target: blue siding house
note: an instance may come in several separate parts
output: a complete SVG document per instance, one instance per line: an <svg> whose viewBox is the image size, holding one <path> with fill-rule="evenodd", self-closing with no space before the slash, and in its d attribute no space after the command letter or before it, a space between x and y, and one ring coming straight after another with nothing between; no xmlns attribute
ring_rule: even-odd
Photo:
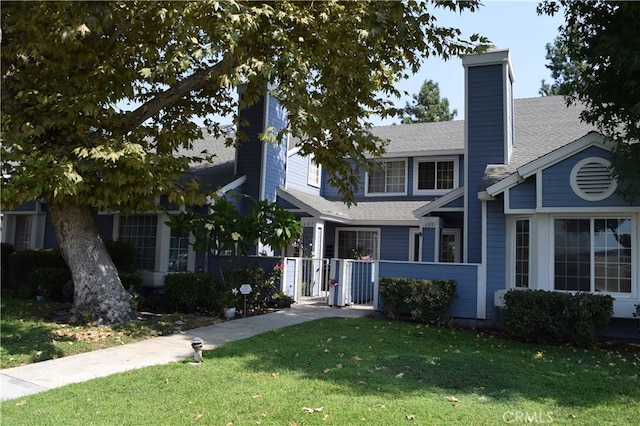
<svg viewBox="0 0 640 426"><path fill-rule="evenodd" d="M465 120L375 127L372 133L389 141L380 170L361 174L355 205L347 208L314 158L301 156L294 139L270 145L261 141L258 134L287 128L286 113L268 92L259 103L240 113L251 125L245 131L250 140L234 148L209 137L195 143L194 150L205 148L216 153L215 162L194 168L193 172L220 194L245 194L279 203L300 219L304 229L301 239L283 253L275 253L268 247L258 246L253 254L288 255L287 266L296 264L294 257L330 258L344 264L346 259L360 259L374 266L365 273L374 290L379 276L457 280L459 296L452 308L453 317L479 322L495 320L504 293L510 289L537 289L561 291L584 291L614 296L614 317L631 318L640 299L640 199L630 206L616 194L617 183L609 174L611 147L595 129L579 120L580 106L567 106L561 97L513 99L515 76L508 49L493 49L484 54L465 56ZM159 286L166 272L199 269L202 260L191 251L187 237L174 234L165 224L166 217L184 206L177 206L175 211L126 217L97 211L97 223L106 239L124 238L136 243L142 255L138 265L149 286ZM35 202L4 214L2 239L21 249L56 246L45 205ZM294 276L285 274L286 287L295 287ZM329 274L339 280L343 272L335 270Z"/></svg>

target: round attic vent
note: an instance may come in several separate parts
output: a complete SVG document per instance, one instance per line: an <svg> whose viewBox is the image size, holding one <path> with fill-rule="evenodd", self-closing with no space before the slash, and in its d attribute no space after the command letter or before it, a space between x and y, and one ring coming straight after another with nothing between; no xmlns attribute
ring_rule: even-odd
<svg viewBox="0 0 640 426"><path fill-rule="evenodd" d="M617 186L616 180L612 178L609 169L611 163L605 159L597 157L589 157L580 161L573 167L570 178L572 190L581 198L588 201L600 201L605 199L611 195L615 190Z"/></svg>

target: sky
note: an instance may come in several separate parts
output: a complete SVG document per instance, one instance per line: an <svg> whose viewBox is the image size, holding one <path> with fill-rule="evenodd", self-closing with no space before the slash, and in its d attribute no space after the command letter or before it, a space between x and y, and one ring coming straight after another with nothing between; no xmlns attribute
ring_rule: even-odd
<svg viewBox="0 0 640 426"><path fill-rule="evenodd" d="M538 2L527 0L516 1L492 0L484 0L483 5L475 12L458 13L443 11L436 14L439 24L460 28L463 36L468 37L475 32L486 37L499 49L509 48L514 72L514 98L538 97L542 79L552 81L550 71L546 67L546 43L552 43L557 34L557 29L563 22L562 14L552 17L545 15L537 16L536 9ZM450 110L457 109L456 121L464 118L464 70L460 58L452 58L447 61L433 57L426 60L419 72L408 79L398 83L398 89L410 93L399 100L392 99L397 106L401 107L412 100L412 95L418 93L423 82L430 79L439 84L441 98L449 99ZM391 120L372 119L374 126L383 125L398 124L400 120L396 118Z"/></svg>

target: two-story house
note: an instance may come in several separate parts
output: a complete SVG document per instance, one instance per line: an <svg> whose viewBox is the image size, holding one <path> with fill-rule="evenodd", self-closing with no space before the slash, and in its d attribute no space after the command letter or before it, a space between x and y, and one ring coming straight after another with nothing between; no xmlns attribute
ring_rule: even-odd
<svg viewBox="0 0 640 426"><path fill-rule="evenodd" d="M377 127L371 132L390 141L379 169L362 175L355 206L347 207L313 158L299 155L293 140L274 145L260 142L256 135L269 127L286 128L286 115L268 92L260 103L241 113L255 126L246 132L251 139L236 149L224 147L222 141L209 139L196 142L218 153L217 162L192 171L222 193L241 193L272 201L277 200L300 219L305 229L295 255L317 258L366 259L376 265L369 279L375 288L377 277L398 276L457 280L459 296L451 311L455 317L477 321L493 320L503 292L512 288L595 292L614 296L614 316L630 318L640 300L640 199L630 206L615 193L617 183L609 173L611 147L592 127L579 121L580 106L567 106L561 96L513 100L514 73L508 50L493 49L484 54L466 56L462 62L465 72L465 120ZM106 238L133 240L144 255L138 260L140 270L145 272L148 285L160 285L163 274L176 270L195 270L200 260L190 249L186 238L176 235L164 224L167 213L122 217L110 214L97 214L99 226ZM3 238L21 248L55 246L44 205L36 203L5 214ZM258 247L255 253L269 251L269 247Z"/></svg>

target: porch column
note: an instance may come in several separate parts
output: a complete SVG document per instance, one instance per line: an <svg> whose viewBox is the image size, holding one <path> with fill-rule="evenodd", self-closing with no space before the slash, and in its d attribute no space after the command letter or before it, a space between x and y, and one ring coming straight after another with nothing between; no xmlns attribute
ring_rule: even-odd
<svg viewBox="0 0 640 426"><path fill-rule="evenodd" d="M422 217L420 220L420 225L422 232L422 261L427 262L439 262L440 256L440 246L442 219L438 217Z"/></svg>

